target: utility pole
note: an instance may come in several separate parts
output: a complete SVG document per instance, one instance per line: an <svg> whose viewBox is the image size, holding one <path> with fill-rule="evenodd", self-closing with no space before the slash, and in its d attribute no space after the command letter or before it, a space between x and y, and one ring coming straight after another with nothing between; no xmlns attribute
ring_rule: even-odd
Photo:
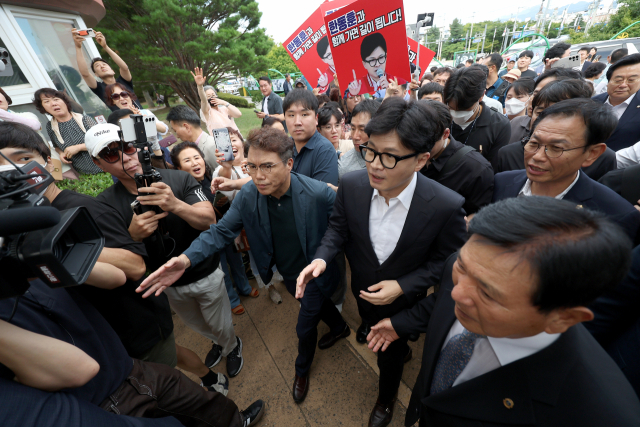
<svg viewBox="0 0 640 427"><path fill-rule="evenodd" d="M491 50L493 53L493 45L494 43L497 30L497 25L494 30L494 34L492 39Z"/></svg>
<svg viewBox="0 0 640 427"><path fill-rule="evenodd" d="M486 35L487 25L489 24L485 24L485 28L483 33L483 37L481 53L483 54L484 52L485 43Z"/></svg>

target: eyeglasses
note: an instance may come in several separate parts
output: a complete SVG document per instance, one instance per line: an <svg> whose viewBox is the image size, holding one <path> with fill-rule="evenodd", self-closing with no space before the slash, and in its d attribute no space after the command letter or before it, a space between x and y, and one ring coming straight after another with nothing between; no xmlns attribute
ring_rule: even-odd
<svg viewBox="0 0 640 427"><path fill-rule="evenodd" d="M398 162L410 158L417 156L419 153L414 153L409 155L403 156L398 156L388 153L380 153L370 148L365 145L359 145L361 157L366 161L364 162L371 163L374 161L376 157L380 156L380 161L383 167L387 169L394 169Z"/></svg>
<svg viewBox="0 0 640 427"><path fill-rule="evenodd" d="M339 131L341 127L341 124L336 124L334 125L329 125L321 126L321 129L327 132L335 131Z"/></svg>
<svg viewBox="0 0 640 427"><path fill-rule="evenodd" d="M624 77L620 76L611 80L610 82L616 85L620 85L626 81L628 83L627 84L631 85L637 82L640 78L639 76L632 76L626 79Z"/></svg>
<svg viewBox="0 0 640 427"><path fill-rule="evenodd" d="M365 60L369 65L369 66L373 67L377 65L377 64L381 65L385 63L386 62L387 54L385 54L378 57L379 58Z"/></svg>
<svg viewBox="0 0 640 427"><path fill-rule="evenodd" d="M116 100L120 99L121 97L124 98L130 98L130 94L127 92L121 92L119 93L114 93L111 95L111 99Z"/></svg>
<svg viewBox="0 0 640 427"><path fill-rule="evenodd" d="M120 156L118 151L122 151L124 154L131 155L136 154L137 150L132 144L128 143L124 147L122 143L118 143L117 147L107 147L99 152L98 157L102 159L106 162L111 164L116 162L120 160Z"/></svg>
<svg viewBox="0 0 640 427"><path fill-rule="evenodd" d="M561 156L565 151L570 151L578 149L587 147L587 145L568 149L566 149L554 146L550 146L531 141L529 137L522 139L521 143L525 151L531 153L536 153L540 147L544 147L545 153L549 158L557 158Z"/></svg>
<svg viewBox="0 0 640 427"><path fill-rule="evenodd" d="M265 174L270 174L272 169L272 167L284 162L285 161L281 161L273 164L263 164L258 166L251 164L247 164L247 170L249 175L252 175L256 173L258 168Z"/></svg>
<svg viewBox="0 0 640 427"><path fill-rule="evenodd" d="M332 58L332 53L330 52L328 53L324 56L321 58L324 60L331 60Z"/></svg>

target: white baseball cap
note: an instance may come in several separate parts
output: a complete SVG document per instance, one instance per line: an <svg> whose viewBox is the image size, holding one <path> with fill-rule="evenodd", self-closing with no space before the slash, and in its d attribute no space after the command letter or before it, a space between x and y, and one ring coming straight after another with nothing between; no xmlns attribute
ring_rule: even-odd
<svg viewBox="0 0 640 427"><path fill-rule="evenodd" d="M99 124L89 129L85 135L85 145L87 150L92 157L97 158L100 152L112 142L121 141L120 137L118 133L120 129L117 125L107 123L105 124Z"/></svg>

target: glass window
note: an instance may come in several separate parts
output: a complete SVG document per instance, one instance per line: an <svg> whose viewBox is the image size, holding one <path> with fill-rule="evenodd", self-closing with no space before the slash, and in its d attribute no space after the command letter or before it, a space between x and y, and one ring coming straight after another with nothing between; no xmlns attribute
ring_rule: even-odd
<svg viewBox="0 0 640 427"><path fill-rule="evenodd" d="M94 117L100 115L108 117L110 111L102 101L91 91L82 78L77 66L75 45L71 33L73 27L72 23L51 21L35 18L16 17L16 21L57 89L65 92L81 105L85 114ZM89 65L90 61L84 48L83 53Z"/></svg>
<svg viewBox="0 0 640 427"><path fill-rule="evenodd" d="M31 86L18 65L10 50L6 46L6 45L0 37L0 48L4 49L8 52L9 58L3 58L7 60L7 64L4 72L0 72L0 87L6 88L10 86L28 85L24 87L31 87Z"/></svg>

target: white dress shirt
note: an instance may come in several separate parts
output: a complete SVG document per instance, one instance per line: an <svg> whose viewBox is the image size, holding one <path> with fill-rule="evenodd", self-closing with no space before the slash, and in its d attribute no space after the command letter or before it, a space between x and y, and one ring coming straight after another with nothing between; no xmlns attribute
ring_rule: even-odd
<svg viewBox="0 0 640 427"><path fill-rule="evenodd" d="M378 190L374 189L371 200L369 222L370 237L373 248L380 264L383 264L392 253L394 251L403 229L415 190L417 182L417 173L416 172L408 186L396 197L389 200L388 206L384 197L380 196Z"/></svg>
<svg viewBox="0 0 640 427"><path fill-rule="evenodd" d="M640 142L638 142L633 145L629 147L616 151L617 169L622 169L639 164L640 162Z"/></svg>
<svg viewBox="0 0 640 427"><path fill-rule="evenodd" d="M513 339L509 338L496 338L490 337L477 339L475 343L474 350L468 364L454 382L452 386L455 386L506 365L534 354L549 346L559 338L560 334L548 334L543 332L537 335L529 337ZM450 330L444 342L442 350L452 337L463 332L464 328L460 322L456 320Z"/></svg>
<svg viewBox="0 0 640 427"><path fill-rule="evenodd" d="M518 196L532 196L531 187L531 182L528 178L526 182L520 191ZM566 189L555 197L557 199L563 199L566 194L571 190L578 180L580 176L580 172L579 170L574 180Z"/></svg>
<svg viewBox="0 0 640 427"><path fill-rule="evenodd" d="M617 106L612 106L612 105L609 100L611 98L609 97L608 96L605 102L605 105L608 105L612 107L612 110L617 117L619 119L620 119L633 99L635 95L635 93L628 98Z"/></svg>

